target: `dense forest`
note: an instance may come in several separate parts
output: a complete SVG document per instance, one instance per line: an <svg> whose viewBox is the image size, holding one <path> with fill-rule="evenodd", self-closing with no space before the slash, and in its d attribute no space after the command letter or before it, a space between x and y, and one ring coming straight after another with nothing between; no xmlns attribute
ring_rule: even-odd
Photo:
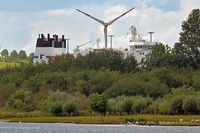
<svg viewBox="0 0 200 133"><path fill-rule="evenodd" d="M51 59L48 63L40 64L29 63L14 67L8 67L0 69L0 110L13 110L19 112L32 112L37 111L46 112L55 116L90 115L96 115L100 114L104 115L143 114L200 114L200 26L200 9L194 9L182 24L182 29L180 33L180 41L175 44L173 49L166 45L159 42L153 49L152 54L147 57L143 62L138 63L132 55L125 58L123 54L119 51L115 51L110 49L106 49L96 52L92 52L84 56L79 56L75 58L71 55L67 55L57 56Z"/></svg>

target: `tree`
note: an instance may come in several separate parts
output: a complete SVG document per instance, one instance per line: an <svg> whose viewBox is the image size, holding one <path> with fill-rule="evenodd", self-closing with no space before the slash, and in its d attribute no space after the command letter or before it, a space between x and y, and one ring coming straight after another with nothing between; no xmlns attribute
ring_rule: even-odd
<svg viewBox="0 0 200 133"><path fill-rule="evenodd" d="M130 114L132 109L133 103L132 101L128 96L125 100L123 105L122 106L122 110L128 114Z"/></svg>
<svg viewBox="0 0 200 133"><path fill-rule="evenodd" d="M36 107L35 100L33 96L32 92L23 90L19 90L17 91L12 95L11 96L8 101L9 108L10 107L14 109L17 109L21 111L25 111L28 112L33 111Z"/></svg>
<svg viewBox="0 0 200 133"><path fill-rule="evenodd" d="M151 68L162 66L160 65L164 63L162 62L161 62L160 58L164 56L167 52L165 47L164 44L160 43L159 43L155 45L152 50L151 54L148 55L146 59L147 60L142 61L141 63L143 67L149 70L149 69L153 69Z"/></svg>
<svg viewBox="0 0 200 133"><path fill-rule="evenodd" d="M200 33L200 10L198 9L194 9L189 15L187 19L182 23L182 31L180 33L180 42L176 44L174 50L175 48L176 53L183 54L190 58L190 59L192 62L192 66L195 68L199 68L200 66Z"/></svg>
<svg viewBox="0 0 200 133"><path fill-rule="evenodd" d="M133 55L130 55L126 57L123 61L121 71L124 72L128 72L135 71L137 67L138 63L137 65L137 61Z"/></svg>
<svg viewBox="0 0 200 133"><path fill-rule="evenodd" d="M184 99L182 107L185 113L188 114L196 114L200 113L200 111L198 107L198 98L197 100L196 96L189 96Z"/></svg>
<svg viewBox="0 0 200 133"><path fill-rule="evenodd" d="M18 56L18 54L16 50L13 50L10 54L11 57L13 58L17 58Z"/></svg>
<svg viewBox="0 0 200 133"><path fill-rule="evenodd" d="M171 108L170 106L171 112L172 114L176 114L176 115L180 114L184 114L182 113L184 112L182 108L183 102L183 98L185 97L180 96L176 96L178 97L173 98L171 102L171 106L170 104Z"/></svg>
<svg viewBox="0 0 200 133"><path fill-rule="evenodd" d="M63 114L63 107L61 102L56 102L52 104L51 103L50 110L50 111L53 115L58 116L62 116Z"/></svg>
<svg viewBox="0 0 200 133"><path fill-rule="evenodd" d="M32 62L34 58L34 53L30 53L29 57L27 58Z"/></svg>
<svg viewBox="0 0 200 133"><path fill-rule="evenodd" d="M4 59L6 57L10 54L9 53L7 49L3 49L5 50L2 50L1 55Z"/></svg>
<svg viewBox="0 0 200 133"><path fill-rule="evenodd" d="M137 62L134 57L135 56L129 56L126 58L125 58L123 53L120 51L113 50L109 49L104 49L100 50L91 52L88 54L84 56L78 56L75 61L75 66L82 69L85 68L96 69L94 70L101 69L109 69L113 71L117 71L128 72L133 71L135 70L137 66Z"/></svg>
<svg viewBox="0 0 200 133"><path fill-rule="evenodd" d="M107 100L105 96L103 95L93 94L95 95L91 95L90 99L91 97L91 104L90 105L93 111L103 114L105 116L106 115L107 105Z"/></svg>
<svg viewBox="0 0 200 133"><path fill-rule="evenodd" d="M64 111L66 114L67 112L69 116L73 116L71 115L77 111L77 109L76 104L71 102L67 103L64 105Z"/></svg>
<svg viewBox="0 0 200 133"><path fill-rule="evenodd" d="M24 50L20 50L19 54L19 58L22 59L26 59L27 57L26 52Z"/></svg>

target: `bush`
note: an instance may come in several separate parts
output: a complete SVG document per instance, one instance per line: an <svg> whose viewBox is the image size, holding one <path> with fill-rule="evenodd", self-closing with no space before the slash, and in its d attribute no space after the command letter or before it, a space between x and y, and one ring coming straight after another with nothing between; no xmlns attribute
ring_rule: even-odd
<svg viewBox="0 0 200 133"><path fill-rule="evenodd" d="M170 112L173 114L183 114L183 112L184 112L182 108L183 104L183 101L184 97L182 96L178 96L174 98L173 98L170 105Z"/></svg>
<svg viewBox="0 0 200 133"><path fill-rule="evenodd" d="M93 94L95 95L93 95L89 98L91 98L91 104L90 105L93 111L100 113L104 115L106 115L107 107L107 100L105 96L103 95Z"/></svg>
<svg viewBox="0 0 200 133"><path fill-rule="evenodd" d="M62 103L58 102L56 102L52 104L50 108L50 111L53 115L58 116L62 116L63 114L63 108Z"/></svg>
<svg viewBox="0 0 200 133"><path fill-rule="evenodd" d="M126 98L122 106L122 110L128 114L130 114L132 109L133 103L130 99L127 98L127 100Z"/></svg>
<svg viewBox="0 0 200 133"><path fill-rule="evenodd" d="M142 113L140 114L145 113L146 113L146 111L149 105L152 104L152 99L148 97L147 98L143 97L137 97L136 100L133 105L132 110L134 113Z"/></svg>
<svg viewBox="0 0 200 133"><path fill-rule="evenodd" d="M198 98L197 100L196 96L189 96L184 99L182 107L186 115L187 114L199 114L200 112L199 108L198 107Z"/></svg>
<svg viewBox="0 0 200 133"><path fill-rule="evenodd" d="M16 91L13 95L12 94L8 101L8 106L14 109L18 109L17 110L29 112L34 110L36 107L36 103L34 98L32 92L23 90L18 90L20 91Z"/></svg>
<svg viewBox="0 0 200 133"><path fill-rule="evenodd" d="M64 112L66 113L70 116L74 115L72 114L75 113L77 112L77 109L76 104L72 103L68 103L64 105Z"/></svg>
<svg viewBox="0 0 200 133"><path fill-rule="evenodd" d="M170 114L170 103L171 102L167 101L162 100L162 101L159 105L159 111L161 114L165 114L166 115Z"/></svg>

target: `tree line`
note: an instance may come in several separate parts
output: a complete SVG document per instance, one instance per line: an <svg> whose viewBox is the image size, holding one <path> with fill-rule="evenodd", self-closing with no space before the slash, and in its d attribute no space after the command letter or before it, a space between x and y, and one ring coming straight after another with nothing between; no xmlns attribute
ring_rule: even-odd
<svg viewBox="0 0 200 133"><path fill-rule="evenodd" d="M4 59L29 59L31 62L33 60L34 54L35 53L31 53L30 55L27 55L26 51L22 50L21 49L18 53L16 50L12 50L9 54L9 51L7 49L3 49L0 53L1 53L1 58Z"/></svg>

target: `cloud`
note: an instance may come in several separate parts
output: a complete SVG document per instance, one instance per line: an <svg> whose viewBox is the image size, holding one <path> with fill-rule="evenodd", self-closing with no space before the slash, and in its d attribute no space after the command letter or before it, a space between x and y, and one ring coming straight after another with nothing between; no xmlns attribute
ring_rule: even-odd
<svg viewBox="0 0 200 133"><path fill-rule="evenodd" d="M97 37L101 39L101 46L104 42L103 30L103 26L91 19L83 15L75 10L75 7L71 7L67 8L47 9L43 10L26 12L19 12L10 11L0 12L0 45L3 44L3 48L14 49L25 49L29 53L34 51L34 49L38 35L41 33L48 34L46 33L57 34L60 36L63 34L66 36L71 38L70 44L70 51L72 52L74 48L78 45L82 44L91 40L93 43L89 45L95 45ZM114 34L113 43L114 47L121 47L126 48L128 47L127 34L131 25L135 25L137 28L139 33L142 34L145 39L149 39L148 31L155 31L154 40L158 40L171 46L178 41L179 37L179 33L181 30L181 25L182 21L186 19L188 15L193 8L200 8L200 0L180 0L180 7L176 10L164 10L156 6L152 6L148 4L153 2L153 0L128 0L122 1L118 0L116 1L110 1L99 4L100 3L96 4L95 2L82 5L77 7L89 13L98 18L105 20L106 22L111 20L116 17L120 14L129 9L131 4L135 4L136 9L131 12L111 25L108 30L109 34ZM161 4L164 5L169 0L166 0ZM108 43L110 43L110 39L108 37ZM173 0L171 3L173 4Z"/></svg>
<svg viewBox="0 0 200 133"><path fill-rule="evenodd" d="M48 10L43 13L46 13L47 16L66 16L64 17L71 16L73 13L74 15L74 10L72 9L55 9L51 10Z"/></svg>
<svg viewBox="0 0 200 133"><path fill-rule="evenodd" d="M179 33L181 30L181 25L183 20L187 17L191 10L195 8L200 7L200 1L194 0L190 1L190 2L186 0L180 0L181 6L179 10L166 11L153 6L148 6L147 2L148 3L153 2L151 0L147 1L143 1L143 6L140 7L142 8L136 8L133 13L131 13L122 19L123 23L131 20L132 19L132 24L136 26L140 34L142 34L145 39L149 39L149 37L147 33L149 31L155 31L154 40L162 42L166 44L169 44L172 48L174 44L174 43L178 41L179 39ZM125 11L123 10L127 10L127 7L123 5L117 5L112 7L109 7L105 14L111 17L115 16L115 14L120 14L118 13ZM118 32L123 31L124 33L123 29L120 29L120 28L119 24L118 27L114 25L112 27L113 30L118 28L121 31L116 31ZM117 40L124 40L124 44L125 43L125 39L118 39L123 37L124 36L120 35L115 38ZM162 4L166 4L166 1L163 3ZM126 45L128 47L127 42Z"/></svg>

